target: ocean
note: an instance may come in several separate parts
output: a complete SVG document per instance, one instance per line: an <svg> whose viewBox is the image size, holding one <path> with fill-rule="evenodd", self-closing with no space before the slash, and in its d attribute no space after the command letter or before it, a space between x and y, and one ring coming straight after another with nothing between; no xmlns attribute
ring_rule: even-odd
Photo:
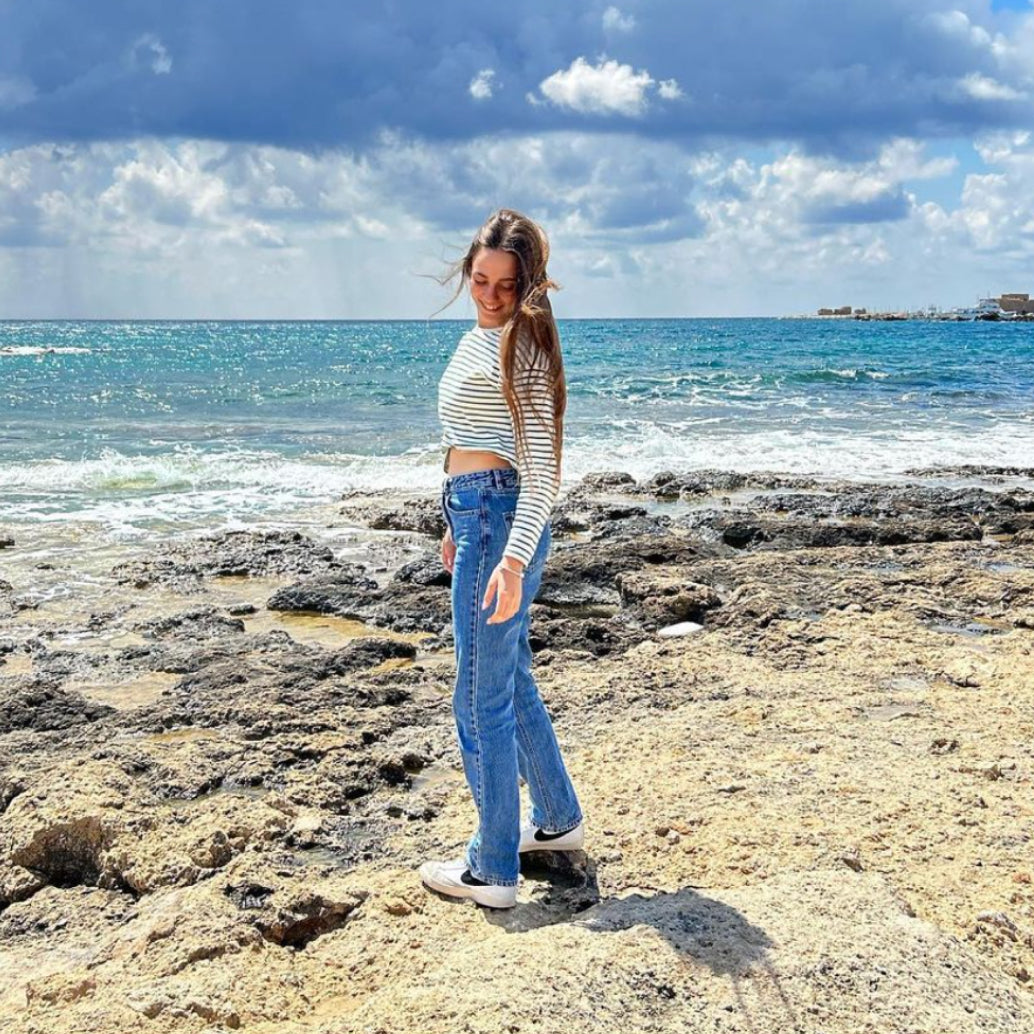
<svg viewBox="0 0 1034 1034"><path fill-rule="evenodd" d="M301 508L331 504L349 490L436 491L443 473L435 399L438 379L469 320L337 322L0 322L0 528L68 524L115 542L185 531L282 525ZM664 469L768 470L865 480L894 480L910 467L964 464L1034 465L1034 324L906 322L893 323L808 319L560 320L569 397L565 439L564 484L595 470L623 470L641 479Z"/></svg>

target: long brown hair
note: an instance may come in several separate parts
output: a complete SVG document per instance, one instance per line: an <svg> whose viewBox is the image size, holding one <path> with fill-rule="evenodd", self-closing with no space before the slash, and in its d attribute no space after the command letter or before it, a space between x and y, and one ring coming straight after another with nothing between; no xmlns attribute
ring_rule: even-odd
<svg viewBox="0 0 1034 1034"><path fill-rule="evenodd" d="M526 390L531 380L545 376L553 402L551 414L536 414L551 434L558 479L562 460L563 422L567 399L565 376L558 332L547 291L560 288L548 275L549 244L546 235L533 220L514 210L503 208L493 213L476 233L465 255L454 263L439 281L443 286L459 274L460 280L456 292L447 304L454 302L470 281L473 262L481 247L513 253L517 261L516 299L513 314L503 327L500 344L501 387L513 420L515 444L519 456L531 458L520 401L532 409ZM518 344L530 344L530 348L518 348Z"/></svg>

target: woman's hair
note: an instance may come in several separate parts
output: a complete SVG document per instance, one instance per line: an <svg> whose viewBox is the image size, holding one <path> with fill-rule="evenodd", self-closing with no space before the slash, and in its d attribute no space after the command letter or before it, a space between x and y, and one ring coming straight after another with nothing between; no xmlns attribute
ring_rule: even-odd
<svg viewBox="0 0 1034 1034"><path fill-rule="evenodd" d="M531 379L546 378L553 401L552 413L541 416L552 437L558 479L562 457L563 425L567 396L559 336L546 290L560 287L547 276L549 245L546 235L534 221L514 210L503 208L493 213L476 233L465 255L454 263L439 281L443 286L459 274L460 282L450 304L461 294L470 281L474 259L481 248L505 251L515 255L517 265L516 296L513 314L503 328L500 345L501 387L513 420L515 445L519 456L530 456L520 401L530 409L524 390Z"/></svg>

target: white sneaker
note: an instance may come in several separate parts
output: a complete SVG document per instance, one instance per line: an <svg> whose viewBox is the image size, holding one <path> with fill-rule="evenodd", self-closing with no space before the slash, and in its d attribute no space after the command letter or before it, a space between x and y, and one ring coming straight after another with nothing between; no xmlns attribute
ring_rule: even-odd
<svg viewBox="0 0 1034 1034"><path fill-rule="evenodd" d="M538 850L549 850L570 851L583 849L584 841L584 822L580 822L577 826L563 833L551 833L544 830L530 822L522 824L520 833L519 852Z"/></svg>
<svg viewBox="0 0 1034 1034"><path fill-rule="evenodd" d="M517 886L466 882L473 877L464 858L451 861L427 861L420 866L419 873L424 884L428 887L450 896L461 898L470 898L482 905L495 908L510 908L516 904Z"/></svg>

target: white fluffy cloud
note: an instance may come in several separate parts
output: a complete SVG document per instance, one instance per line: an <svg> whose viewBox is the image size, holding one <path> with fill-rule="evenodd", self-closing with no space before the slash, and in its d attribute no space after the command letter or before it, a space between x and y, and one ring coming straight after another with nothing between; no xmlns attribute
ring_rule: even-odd
<svg viewBox="0 0 1034 1034"><path fill-rule="evenodd" d="M977 100L996 101L1008 101L1021 100L1027 97L1026 93L999 82L992 78L976 73L971 73L959 80L959 86L962 91Z"/></svg>
<svg viewBox="0 0 1034 1034"><path fill-rule="evenodd" d="M921 207L926 230L944 243L945 249L954 252L970 249L1008 268L1022 270L1025 281L1034 267L1034 133L1025 131L990 133L976 142L976 148L986 166L992 171L968 174L965 178L959 205L951 211L931 202ZM1034 291L1034 283L1026 286L1018 289Z"/></svg>
<svg viewBox="0 0 1034 1034"><path fill-rule="evenodd" d="M487 68L479 71L470 82L469 87L470 95L476 100L486 100L492 98L494 89L493 82L496 73L492 68Z"/></svg>
<svg viewBox="0 0 1034 1034"><path fill-rule="evenodd" d="M0 76L0 128L9 151L0 150L0 309L28 315L423 315L435 306L411 271L433 271L495 206L529 210L555 235L558 277L569 282L570 315L785 311L854 289L856 301L891 304L897 290L919 294L901 302L969 300L972 285L1020 289L1034 264L1034 116L1034 10L1007 10L986 0L852 0L810 7L804 23L799 0L724 0L708 4L655 0L565 6L533 0L521 7L431 7L414 0L335 13L318 25L288 6L276 20L254 18L250 0L154 6L143 23L138 12L109 4L103 15L71 0L12 6L0 47L8 59Z"/></svg>
<svg viewBox="0 0 1034 1034"><path fill-rule="evenodd" d="M612 59L601 59L593 66L583 57L576 57L568 68L555 72L540 83L539 90L547 100L558 107L586 114L639 116L646 110L649 90L657 84L647 70L634 70L632 66ZM675 80L669 79L662 83L659 96L669 100L679 96L679 87Z"/></svg>
<svg viewBox="0 0 1034 1034"><path fill-rule="evenodd" d="M956 158L930 155L921 141L895 138L870 159L851 163L783 146L766 160L751 160L728 149L685 150L673 143L570 133L492 137L448 147L388 132L363 155L186 140L27 147L0 155L0 307L15 315L264 316L427 316L446 300L434 285L415 274L437 272L483 217L502 203L524 209L544 223L554 241L555 275L568 289L558 302L567 315L807 312L822 304L956 304L987 288L1028 290L1024 272L1034 264L1034 134L991 134L976 145L986 170L965 176L955 205L922 199L924 185L958 175Z"/></svg>

